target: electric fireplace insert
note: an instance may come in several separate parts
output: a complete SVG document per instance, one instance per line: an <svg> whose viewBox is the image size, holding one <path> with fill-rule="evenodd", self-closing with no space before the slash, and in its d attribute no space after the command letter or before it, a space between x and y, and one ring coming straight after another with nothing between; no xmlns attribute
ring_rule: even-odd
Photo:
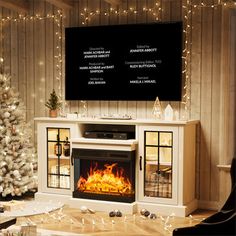
<svg viewBox="0 0 236 236"><path fill-rule="evenodd" d="M74 165L74 186L73 197L78 198L99 200L121 202L131 203L135 201L135 151L106 150L92 149L88 149L72 148L72 165Z"/></svg>

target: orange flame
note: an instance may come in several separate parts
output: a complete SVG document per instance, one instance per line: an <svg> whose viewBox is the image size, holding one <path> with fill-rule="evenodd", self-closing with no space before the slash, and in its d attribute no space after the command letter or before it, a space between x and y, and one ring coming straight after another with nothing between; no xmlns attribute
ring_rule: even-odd
<svg viewBox="0 0 236 236"><path fill-rule="evenodd" d="M87 179L81 176L78 181L77 184L77 188L79 191L96 193L99 194L103 194L124 195L128 195L132 193L132 187L130 182L128 178L125 178L124 173L124 169L122 168L118 168L116 163L110 164L112 165L106 164L104 165L105 169L98 169L98 165L96 162L95 167L90 166L90 168Z"/></svg>

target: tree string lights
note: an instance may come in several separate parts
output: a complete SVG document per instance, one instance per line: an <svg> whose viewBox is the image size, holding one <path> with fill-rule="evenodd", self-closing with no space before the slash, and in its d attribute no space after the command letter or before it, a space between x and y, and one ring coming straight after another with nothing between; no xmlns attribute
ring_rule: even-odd
<svg viewBox="0 0 236 236"><path fill-rule="evenodd" d="M0 73L0 151L0 197L6 197L7 195L16 196L20 196L25 193L36 189L37 185L37 178L34 174L34 165L36 168L36 155L31 138L32 134L30 125L25 122L25 107L23 103L19 98L19 94L10 87L10 76Z"/></svg>

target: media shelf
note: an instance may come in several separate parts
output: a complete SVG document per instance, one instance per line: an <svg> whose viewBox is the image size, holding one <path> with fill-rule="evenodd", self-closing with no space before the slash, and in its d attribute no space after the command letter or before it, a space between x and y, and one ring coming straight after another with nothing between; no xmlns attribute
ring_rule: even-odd
<svg viewBox="0 0 236 236"><path fill-rule="evenodd" d="M133 125L124 125L118 124L120 125L112 124L83 124L83 131L82 136L86 138L108 139L117 139L121 140L130 139L135 139L135 126Z"/></svg>
<svg viewBox="0 0 236 236"><path fill-rule="evenodd" d="M74 207L78 207L84 204L98 210L109 210L124 207L124 203L118 203L114 204L108 201L103 202L96 200L75 198L71 197L74 190L74 168L71 155L69 157L62 155L55 155L53 147L58 141L55 134L65 130L69 133L70 148L71 154L73 148L77 149L94 150L120 150L135 151L135 202L130 205L125 204L130 214L138 210L145 208L151 211L155 210L160 213L167 214L175 213L178 216L185 216L189 214L197 208L197 201L195 198L195 193L196 133L198 121L168 121L149 119L114 120L104 119L85 118L77 119L55 118L42 117L36 119L38 131L38 153L39 161L38 165L39 181L39 190L35 198L44 200L55 198ZM126 133L132 133L132 138L117 139L105 137L89 138L85 136L86 132ZM48 138L48 130L54 130L54 138ZM64 135L59 141L63 146L66 136Z"/></svg>

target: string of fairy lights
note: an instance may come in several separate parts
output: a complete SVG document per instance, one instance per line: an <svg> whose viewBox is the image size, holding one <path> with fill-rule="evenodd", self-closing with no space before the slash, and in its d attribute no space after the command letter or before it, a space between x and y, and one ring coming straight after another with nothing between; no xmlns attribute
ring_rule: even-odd
<svg viewBox="0 0 236 236"><path fill-rule="evenodd" d="M210 8L215 9L221 6L226 7L236 7L236 0L215 0L210 2L205 0L186 0L180 2L182 5L183 36L183 51L182 55L183 61L183 68L182 72L183 76L183 88L182 103L187 115L190 108L191 84L191 70L190 66L191 48L191 33L192 29L191 22L192 15L196 10L200 10L203 8ZM53 19L56 27L55 28L55 65L56 70L54 75L57 82L57 87L58 93L63 102L64 99L62 91L62 81L63 75L62 71L63 65L63 54L62 50L64 41L63 28L63 20L64 16L61 10L58 10L56 14L48 14L44 16L37 14L32 16L26 15L19 15L16 17L7 16L0 19L1 29L0 27L1 37L1 49L2 53L1 58L1 64L4 60L4 53L2 40L4 40L3 29L6 22L15 22L17 23L23 21L36 21L49 19ZM124 9L118 6L113 8L91 10L87 7L80 9L80 20L82 25L87 25L91 23L96 16L101 17L124 16L137 15L145 13L147 15L154 21L162 21L162 16L165 10L163 6L162 0L158 0L152 4L154 5L148 7L146 6L136 8L131 6Z"/></svg>
<svg viewBox="0 0 236 236"><path fill-rule="evenodd" d="M16 17L11 17L9 16L1 18L0 21L1 43L1 51L2 55L0 55L0 62L3 66L3 73L4 71L4 62L5 64L4 56L5 58L3 45L4 43L4 29L3 31L4 26L8 23L12 23L31 22L35 22L45 20L53 20L55 27L55 39L54 60L54 64L55 68L54 77L57 83L57 85L56 85L59 97L63 100L62 85L62 65L63 61L62 59L63 37L63 17L64 17L61 10L57 10L56 14L48 14L44 16L40 15L41 14L36 14L32 16L28 15L24 15L20 14ZM45 63L41 63L39 64L43 64Z"/></svg>

